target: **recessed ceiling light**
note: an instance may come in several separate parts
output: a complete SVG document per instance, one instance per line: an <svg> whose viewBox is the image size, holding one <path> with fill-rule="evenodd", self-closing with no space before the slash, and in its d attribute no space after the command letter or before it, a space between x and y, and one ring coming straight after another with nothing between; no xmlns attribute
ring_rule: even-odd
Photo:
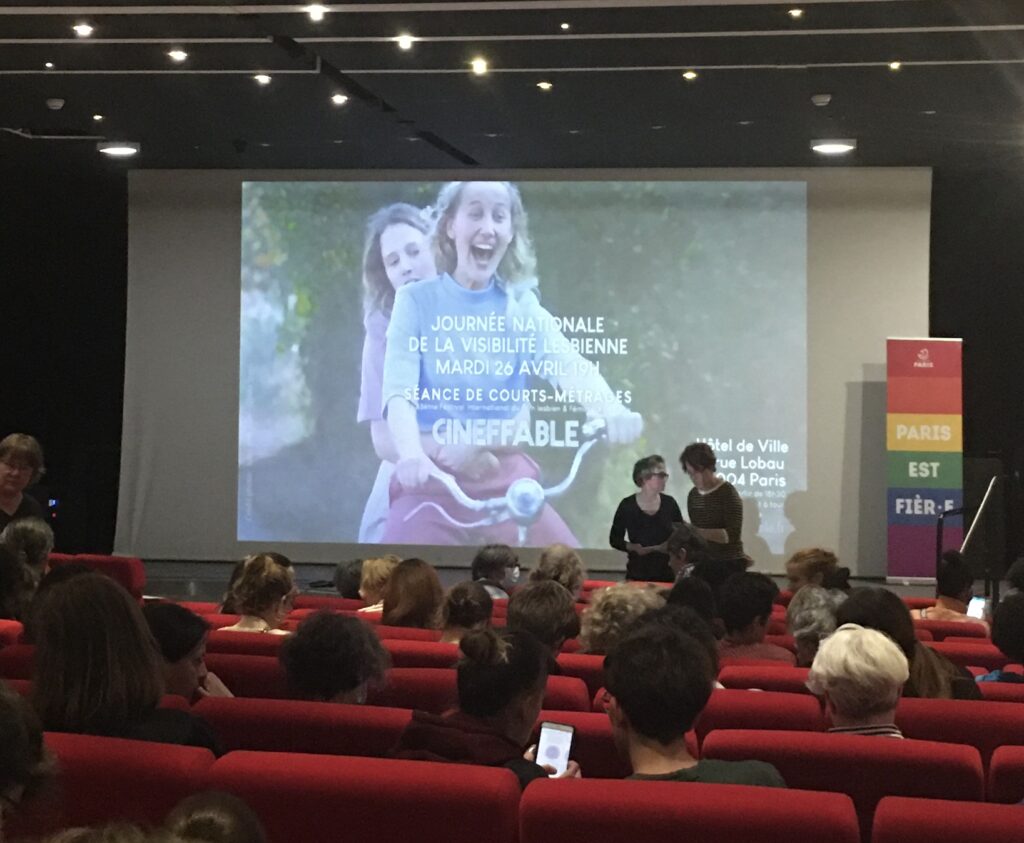
<svg viewBox="0 0 1024 843"><path fill-rule="evenodd" d="M47 61L43 66L47 69L53 69L55 66L53 62Z"/></svg>
<svg viewBox="0 0 1024 843"><path fill-rule="evenodd" d="M104 141L97 144L98 151L111 157L123 158L131 157L139 153L141 148L139 143L122 141Z"/></svg>
<svg viewBox="0 0 1024 843"><path fill-rule="evenodd" d="M327 10L324 6L318 4L314 4L305 8L305 10L313 22L319 22L323 21Z"/></svg>
<svg viewBox="0 0 1024 843"><path fill-rule="evenodd" d="M334 105L339 106L344 105L348 100L348 96L340 93L336 93L331 97L331 101Z"/></svg>
<svg viewBox="0 0 1024 843"><path fill-rule="evenodd" d="M683 78L689 81L695 81L698 77L698 73L693 70L687 70L682 74Z"/></svg>
<svg viewBox="0 0 1024 843"><path fill-rule="evenodd" d="M339 145L345 143L344 139L336 139L332 141L333 144L337 144Z"/></svg>
<svg viewBox="0 0 1024 843"><path fill-rule="evenodd" d="M92 26L86 23L79 23L73 26L73 30L78 37L88 37L93 33L94 29Z"/></svg>
<svg viewBox="0 0 1024 843"><path fill-rule="evenodd" d="M564 31L569 31L571 28L571 24L568 22L562 22L560 25L560 29Z"/></svg>
<svg viewBox="0 0 1024 843"><path fill-rule="evenodd" d="M740 126L747 127L753 125L754 121L752 120L741 120L736 124Z"/></svg>
<svg viewBox="0 0 1024 843"><path fill-rule="evenodd" d="M579 135L581 130L577 129L570 129L569 131L568 129L568 134L573 135Z"/></svg>
<svg viewBox="0 0 1024 843"><path fill-rule="evenodd" d="M552 90L554 84L549 81L541 81L536 84L536 87L545 92Z"/></svg>
<svg viewBox="0 0 1024 843"><path fill-rule="evenodd" d="M263 85L268 85L272 80L271 76L264 74L256 74L253 78L258 84Z"/></svg>
<svg viewBox="0 0 1024 843"><path fill-rule="evenodd" d="M810 144L812 150L820 154L827 155L842 155L847 154L853 151L857 148L857 143L856 139L848 138L836 138L832 139L822 139L812 140Z"/></svg>
<svg viewBox="0 0 1024 843"><path fill-rule="evenodd" d="M188 53L180 49L171 49L167 54L169 58L176 62L184 62L188 57Z"/></svg>
<svg viewBox="0 0 1024 843"><path fill-rule="evenodd" d="M893 71L899 71L903 64L899 61L893 61L888 64L889 69Z"/></svg>
<svg viewBox="0 0 1024 843"><path fill-rule="evenodd" d="M396 41L399 48L403 50L410 50L412 47L415 40L411 34L403 33L397 37Z"/></svg>
<svg viewBox="0 0 1024 843"><path fill-rule="evenodd" d="M650 126L651 130L662 130L665 128L664 125L657 124Z"/></svg>
<svg viewBox="0 0 1024 843"><path fill-rule="evenodd" d="M793 19L801 19L805 11L801 8L792 8L788 10L788 15Z"/></svg>
<svg viewBox="0 0 1024 843"><path fill-rule="evenodd" d="M100 114L97 113L92 116L93 121L98 122L102 122L104 118L104 115Z"/></svg>
<svg viewBox="0 0 1024 843"><path fill-rule="evenodd" d="M472 71L476 75L485 75L488 71L488 64L487 60L481 57L476 57L470 62Z"/></svg>
<svg viewBox="0 0 1024 843"><path fill-rule="evenodd" d="M930 110L924 110L919 113L926 116L933 116L937 114L937 111L933 109L928 109Z"/></svg>

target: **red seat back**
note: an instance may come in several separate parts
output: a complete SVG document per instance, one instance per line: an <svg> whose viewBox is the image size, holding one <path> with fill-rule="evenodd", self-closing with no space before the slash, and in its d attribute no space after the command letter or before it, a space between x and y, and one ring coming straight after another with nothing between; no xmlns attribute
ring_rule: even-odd
<svg viewBox="0 0 1024 843"><path fill-rule="evenodd" d="M34 662L35 646L27 644L13 644L0 649L0 677L7 679L22 679L27 680L32 678Z"/></svg>
<svg viewBox="0 0 1024 843"><path fill-rule="evenodd" d="M906 606L911 610L918 610L933 607L936 603L936 597L903 597L902 599Z"/></svg>
<svg viewBox="0 0 1024 843"><path fill-rule="evenodd" d="M414 840L418 843L515 843L519 785L514 775L506 769L409 761L282 753L232 752L217 761L208 774L208 788L230 792L243 799L257 812L271 841L316 841L332 839Z"/></svg>
<svg viewBox="0 0 1024 843"><path fill-rule="evenodd" d="M772 634L766 635L765 639L765 643L772 644L783 648L795 653L796 651L796 646L794 637L784 632L778 635Z"/></svg>
<svg viewBox="0 0 1024 843"><path fill-rule="evenodd" d="M276 657L266 656L255 656L230 653L206 653L206 667L219 677L236 697L243 697L269 699L288 699L292 697L283 668Z"/></svg>
<svg viewBox="0 0 1024 843"><path fill-rule="evenodd" d="M604 656L579 653L559 653L556 658L563 675L576 677L582 679L587 686L589 695L592 697L604 684L603 668Z"/></svg>
<svg viewBox="0 0 1024 843"><path fill-rule="evenodd" d="M3 647L19 643L24 630L22 624L17 620L0 619L0 647Z"/></svg>
<svg viewBox="0 0 1024 843"><path fill-rule="evenodd" d="M984 778L979 752L972 747L934 742L809 732L719 730L708 735L702 746L702 757L729 760L755 759L774 764L790 788L846 793L854 800L865 840L871 828L871 817L879 800L888 795L977 800L984 799Z"/></svg>
<svg viewBox="0 0 1024 843"><path fill-rule="evenodd" d="M986 681L977 683L984 699L989 700L1005 702L1024 703L1024 683Z"/></svg>
<svg viewBox="0 0 1024 843"><path fill-rule="evenodd" d="M996 749L990 760L988 774L988 799L992 802L1017 804L1024 800L1024 746L1004 746Z"/></svg>
<svg viewBox="0 0 1024 843"><path fill-rule="evenodd" d="M975 644L963 644L944 641L928 642L926 645L945 656L955 664L963 667L972 666L979 666L991 670L999 669L1010 661L1007 657L992 644L980 641Z"/></svg>
<svg viewBox="0 0 1024 843"><path fill-rule="evenodd" d="M411 718L411 711L401 709L294 700L223 698L206 697L194 707L195 712L207 721L228 751L244 750L385 757L395 745Z"/></svg>
<svg viewBox="0 0 1024 843"><path fill-rule="evenodd" d="M398 627L380 624L372 626L382 640L411 640L439 642L441 637L441 631L437 630L406 627Z"/></svg>
<svg viewBox="0 0 1024 843"><path fill-rule="evenodd" d="M218 614L221 604L213 602L181 601L175 601L179 605L199 615Z"/></svg>
<svg viewBox="0 0 1024 843"><path fill-rule="evenodd" d="M914 619L914 628L930 631L935 641L942 641L949 637L968 637L974 639L989 639L988 628L982 624L960 621L954 621L923 619Z"/></svg>
<svg viewBox="0 0 1024 843"><path fill-rule="evenodd" d="M146 585L146 574L144 564L140 558L132 557L92 554L79 554L72 557L60 557L50 554L49 564L54 567L71 562L83 564L117 581L136 599L141 599Z"/></svg>
<svg viewBox="0 0 1024 843"><path fill-rule="evenodd" d="M327 609L333 611L357 611L367 605L360 599L352 599L329 595L299 594L295 599L293 606L296 609Z"/></svg>
<svg viewBox="0 0 1024 843"><path fill-rule="evenodd" d="M705 784L690 786L667 782L595 781L585 778L580 781L551 780L534 783L524 792L520 807L520 843L593 843L597 841L643 840L647 843L677 843L684 840L714 841L718 843L791 843L795 840L821 840L826 834L830 843L858 843L857 817L850 799L841 795L733 785Z"/></svg>
<svg viewBox="0 0 1024 843"><path fill-rule="evenodd" d="M215 653L226 653L277 657L283 642L287 636L252 632L226 631L219 629L214 629L207 637L206 650L208 654Z"/></svg>
<svg viewBox="0 0 1024 843"><path fill-rule="evenodd" d="M1024 741L1024 707L1011 703L985 701L902 698L897 709L896 722L906 737L945 743L965 744L977 748L986 767L994 750L999 746Z"/></svg>
<svg viewBox="0 0 1024 843"><path fill-rule="evenodd" d="M537 740L540 723L547 721L572 725L574 733L570 757L579 763L583 776L587 778L624 778L632 772L629 761L620 754L615 745L608 715L601 713L585 712L551 711L543 710L540 715L533 737L533 743Z"/></svg>
<svg viewBox="0 0 1024 843"><path fill-rule="evenodd" d="M393 667L420 667L449 668L454 666L460 655L458 645L429 641L402 640L396 639L385 639L381 642L390 655Z"/></svg>
<svg viewBox="0 0 1024 843"><path fill-rule="evenodd" d="M817 699L806 694L797 694L743 690L718 689L713 692L708 703L695 724L695 730L700 741L710 732L716 729L760 729L822 732L826 727L821 707Z"/></svg>
<svg viewBox="0 0 1024 843"><path fill-rule="evenodd" d="M748 689L756 689L780 692L810 694L806 686L809 669L788 666L742 665L728 665L722 668L718 678L720 683L727 688Z"/></svg>
<svg viewBox="0 0 1024 843"><path fill-rule="evenodd" d="M888 797L880 801L875 814L872 838L873 843L965 843L1024 843L1024 828L1020 820L1020 808L1011 806L897 797Z"/></svg>

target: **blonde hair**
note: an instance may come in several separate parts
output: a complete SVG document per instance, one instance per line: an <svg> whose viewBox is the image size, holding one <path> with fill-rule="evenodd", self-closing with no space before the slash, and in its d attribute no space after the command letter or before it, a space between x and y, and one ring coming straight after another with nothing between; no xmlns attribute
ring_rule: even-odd
<svg viewBox="0 0 1024 843"><path fill-rule="evenodd" d="M906 657L897 644L884 633L855 624L844 624L831 636L821 643L808 675L807 686L814 693L820 695L827 693L834 709L844 716L852 719L866 718L896 709L903 686L909 678L909 665Z"/></svg>
<svg viewBox="0 0 1024 843"><path fill-rule="evenodd" d="M232 605L239 614L254 616L261 614L291 593L294 588L294 573L292 569L281 565L271 554L262 553L250 556L245 559L240 573L230 590L230 597Z"/></svg>
<svg viewBox="0 0 1024 843"><path fill-rule="evenodd" d="M661 590L651 585L635 585L624 583L596 591L582 617L580 639L583 652L595 654L605 654L631 624L647 610L662 607L665 603Z"/></svg>
<svg viewBox="0 0 1024 843"><path fill-rule="evenodd" d="M586 577L583 560L576 550L564 544L553 544L543 549L540 554L537 567L532 571L529 578L531 582L551 580L561 585L575 598L579 596Z"/></svg>
<svg viewBox="0 0 1024 843"><path fill-rule="evenodd" d="M826 574L836 570L839 560L835 553L824 548L815 547L797 550L786 563L787 573L791 565L799 571L802 578L819 585Z"/></svg>
<svg viewBox="0 0 1024 843"><path fill-rule="evenodd" d="M394 570L402 560L394 554L365 560L362 565L359 589L367 603L374 604L381 601L389 581Z"/></svg>

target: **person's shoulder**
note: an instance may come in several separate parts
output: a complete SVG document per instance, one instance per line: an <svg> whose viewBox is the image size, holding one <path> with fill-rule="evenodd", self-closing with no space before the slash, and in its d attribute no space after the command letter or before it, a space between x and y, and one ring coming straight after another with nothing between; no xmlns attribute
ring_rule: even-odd
<svg viewBox="0 0 1024 843"><path fill-rule="evenodd" d="M539 765L524 758L517 758L503 764L505 768L511 770L516 776L519 781L521 788L525 789L527 785L536 780L548 778L548 773Z"/></svg>
<svg viewBox="0 0 1024 843"><path fill-rule="evenodd" d="M190 712L169 708L156 708L146 718L132 729L127 737L156 742L198 747L208 749L216 755L223 753L215 736L206 721Z"/></svg>
<svg viewBox="0 0 1024 843"><path fill-rule="evenodd" d="M417 304L433 299L442 288L445 276L439 275L427 279L405 284L396 290L395 299L396 307L401 301L408 300Z"/></svg>
<svg viewBox="0 0 1024 843"><path fill-rule="evenodd" d="M786 784L778 770L771 764L757 760L730 761L706 759L698 762L694 770L696 781L709 783L751 785L785 788Z"/></svg>

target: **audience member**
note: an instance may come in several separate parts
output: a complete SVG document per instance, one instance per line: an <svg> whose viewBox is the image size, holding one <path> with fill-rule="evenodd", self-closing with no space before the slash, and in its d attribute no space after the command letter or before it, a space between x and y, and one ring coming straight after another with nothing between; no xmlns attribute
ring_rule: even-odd
<svg viewBox="0 0 1024 843"><path fill-rule="evenodd" d="M236 563L229 578L227 590L218 612L225 614L244 614L236 604L236 598L233 592L236 584L244 571L250 559L255 558L250 556ZM268 552L258 555L273 562L282 567L291 570L292 566L291 560L282 554L274 552Z"/></svg>
<svg viewBox="0 0 1024 843"><path fill-rule="evenodd" d="M0 680L0 841L3 836L4 819L51 780L53 771L52 760L45 749L42 728L37 717L25 700Z"/></svg>
<svg viewBox="0 0 1024 843"><path fill-rule="evenodd" d="M836 607L846 597L841 591L830 592L820 585L808 584L800 588L793 596L787 608L787 627L790 635L794 637L796 648L796 664L800 667L809 667L813 661L821 641L833 633L836 628Z"/></svg>
<svg viewBox="0 0 1024 843"><path fill-rule="evenodd" d="M382 623L388 625L421 628L437 628L443 599L443 591L435 569L422 559L412 558L402 561L394 570L389 580L383 601Z"/></svg>
<svg viewBox="0 0 1024 843"><path fill-rule="evenodd" d="M31 588L34 591L48 568L48 560L54 544L53 531L45 521L39 518L23 518L12 522L0 532L0 544L11 550L15 555L29 576Z"/></svg>
<svg viewBox="0 0 1024 843"><path fill-rule="evenodd" d="M1024 662L1024 592L1019 592L1006 597L996 608L993 615L991 635L992 643L1013 663L1019 664ZM999 669L978 677L977 682L1001 682L1024 683L1024 675L1003 669Z"/></svg>
<svg viewBox="0 0 1024 843"><path fill-rule="evenodd" d="M706 647L671 624L645 623L637 626L613 645L605 661L606 706L616 746L630 761L634 779L755 785L786 787L775 767L759 761L696 760L688 751L685 737L710 698L714 677L712 662Z"/></svg>
<svg viewBox="0 0 1024 843"><path fill-rule="evenodd" d="M962 555L957 551L946 551L942 556L937 575L937 598L935 606L912 611L910 617L925 620L936 620L973 623L988 626L985 621L967 615L968 604L973 594L974 576L970 567Z"/></svg>
<svg viewBox="0 0 1024 843"><path fill-rule="evenodd" d="M13 433L0 440L0 531L12 521L26 517L43 518L45 513L41 504L35 498L23 492L29 485L37 483L45 471L41 446L33 436L20 433Z"/></svg>
<svg viewBox="0 0 1024 843"><path fill-rule="evenodd" d="M653 586L622 583L593 593L590 603L584 611L581 622L580 643L584 652L594 654L606 654L611 646L639 616L648 610L664 606L664 599L659 589Z"/></svg>
<svg viewBox="0 0 1024 843"><path fill-rule="evenodd" d="M549 664L549 673L560 673L555 657L566 640L580 634L580 622L572 595L564 587L554 580L543 580L528 583L513 594L508 603L507 624L509 629L528 632L547 648L553 664Z"/></svg>
<svg viewBox="0 0 1024 843"><path fill-rule="evenodd" d="M336 566L333 583L337 591L342 598L356 600L361 599L360 590L364 560L356 559L345 562L341 562Z"/></svg>
<svg viewBox="0 0 1024 843"><path fill-rule="evenodd" d="M579 599L586 577L586 572L582 558L576 549L563 544L553 544L543 549L540 553L537 566L531 573L529 578L531 582L550 580L557 582L569 592L574 601Z"/></svg>
<svg viewBox="0 0 1024 843"><path fill-rule="evenodd" d="M837 555L829 550L817 547L800 549L794 553L786 563L786 572L789 582L789 590L794 594L798 593L801 588L808 585L824 586L825 577L839 570Z"/></svg>
<svg viewBox="0 0 1024 843"><path fill-rule="evenodd" d="M1014 561L1006 571L1005 579L1007 583L1008 588L1004 594L1004 599L1015 593L1024 593L1024 557L1020 557Z"/></svg>
<svg viewBox="0 0 1024 843"><path fill-rule="evenodd" d="M778 593L778 588L770 578L763 574L751 572L734 573L722 584L718 597L718 610L726 633L719 646L721 657L773 660L795 665L794 653L784 648L765 641L774 598Z"/></svg>
<svg viewBox="0 0 1024 843"><path fill-rule="evenodd" d="M66 829L44 839L43 843L187 843L174 836L159 831L150 833L135 825L121 822L117 822L98 827L81 827Z"/></svg>
<svg viewBox="0 0 1024 843"><path fill-rule="evenodd" d="M807 686L815 694L824 698L826 713L832 724L829 732L902 738L902 734L895 724L895 714L903 688L909 677L909 666L905 655L893 640L881 632L854 624L844 624L821 643L809 672Z"/></svg>
<svg viewBox="0 0 1024 843"><path fill-rule="evenodd" d="M362 565L359 591L359 595L367 605L358 610L365 613L374 613L383 611L383 598L392 574L401 561L400 557L393 555L382 556L365 560Z"/></svg>
<svg viewBox="0 0 1024 843"><path fill-rule="evenodd" d="M717 612L714 595L709 584L703 578L696 576L685 576L679 578L668 593L666 600L667 604L691 609L702 618L717 637L721 637L722 632L720 620L717 616Z"/></svg>
<svg viewBox="0 0 1024 843"><path fill-rule="evenodd" d="M75 577L93 573L91 568L81 563L70 562L51 568L41 579L29 604L26 614L23 620L24 628L22 639L25 643L34 643L36 638L35 631L36 624L35 617L40 606L50 590Z"/></svg>
<svg viewBox="0 0 1024 843"><path fill-rule="evenodd" d="M35 616L37 640L32 691L32 700L46 730L111 736L206 747L217 753L217 742L204 722L184 711L157 708L163 691L158 649L139 607L120 585L99 573L80 575L48 591Z"/></svg>
<svg viewBox="0 0 1024 843"><path fill-rule="evenodd" d="M463 636L469 632L487 627L491 622L493 602L483 585L477 582L467 581L455 585L448 590L445 596L441 616L442 642L458 644Z"/></svg>
<svg viewBox="0 0 1024 843"><path fill-rule="evenodd" d="M398 758L473 764L508 768L514 772L524 788L532 780L545 777L552 771L535 763L533 750L524 752L540 712L547 679L547 655L543 645L526 632L486 629L466 635L460 645L464 656L457 665L458 709L442 716L415 710L394 754ZM564 777L578 777L580 767L571 761Z"/></svg>
<svg viewBox="0 0 1024 843"><path fill-rule="evenodd" d="M223 628L224 631L235 631L280 634L287 634L280 626L292 608L297 591L294 580L294 572L290 564L285 566L275 558L276 554L261 553L246 558L242 568L230 589L229 601L241 616L236 624Z"/></svg>
<svg viewBox="0 0 1024 843"><path fill-rule="evenodd" d="M518 581L520 574L518 556L512 548L503 544L491 544L483 547L476 553L471 566L471 578L481 583L487 590L492 599L508 599L511 585Z"/></svg>
<svg viewBox="0 0 1024 843"><path fill-rule="evenodd" d="M851 623L885 632L900 648L909 661L910 677L904 686L903 697L981 699L981 694L969 671L959 668L938 652L917 641L910 612L898 595L886 589L864 587L853 590L848 598L837 608L837 626Z"/></svg>
<svg viewBox="0 0 1024 843"><path fill-rule="evenodd" d="M209 628L206 621L195 613L175 603L163 602L146 604L143 608L143 614L160 652L165 693L180 696L190 701L199 696L232 697L232 693L216 675L208 671L205 663L206 645Z"/></svg>
<svg viewBox="0 0 1024 843"><path fill-rule="evenodd" d="M366 701L369 684L382 680L388 667L389 659L376 634L368 625L355 618L320 611L305 619L299 626L295 634L283 642L279 657L291 689L302 698L319 701L360 704Z"/></svg>
<svg viewBox="0 0 1024 843"><path fill-rule="evenodd" d="M707 540L693 527L685 523L673 524L673 529L665 544L669 560L669 566L678 579L682 576L693 572L695 566L702 565L704 570L713 561Z"/></svg>
<svg viewBox="0 0 1024 843"><path fill-rule="evenodd" d="M0 619L21 620L26 616L32 595L29 576L13 551L0 543Z"/></svg>
<svg viewBox="0 0 1024 843"><path fill-rule="evenodd" d="M714 679L713 687L724 687L717 680L719 669L719 661L718 640L707 622L693 609L675 604L668 604L662 607L649 610L640 616L629 629L630 633L647 624L655 624L667 626L689 635L706 649L711 662Z"/></svg>
<svg viewBox="0 0 1024 843"><path fill-rule="evenodd" d="M188 796L173 809L165 819L164 828L181 838L196 843L266 843L267 835L258 817L245 802L232 794L216 791L208 791Z"/></svg>

